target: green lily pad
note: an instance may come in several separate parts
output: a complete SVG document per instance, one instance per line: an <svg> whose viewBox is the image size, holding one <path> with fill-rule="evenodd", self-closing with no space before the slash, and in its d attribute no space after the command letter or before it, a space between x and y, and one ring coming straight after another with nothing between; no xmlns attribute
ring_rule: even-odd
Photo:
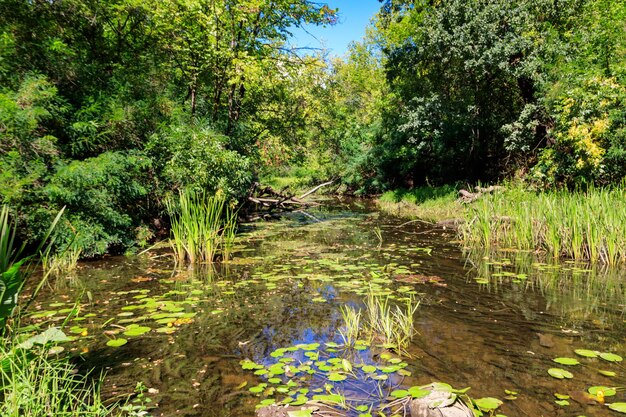
<svg viewBox="0 0 626 417"><path fill-rule="evenodd" d="M602 386L593 386L589 388L588 387L588 392L593 395L597 395L599 391L603 392L604 397L607 397L616 395L616 391L614 388Z"/></svg>
<svg viewBox="0 0 626 417"><path fill-rule="evenodd" d="M618 403L605 404L609 407L609 409L616 411L620 413L626 414L626 403L622 402Z"/></svg>
<svg viewBox="0 0 626 417"><path fill-rule="evenodd" d="M405 390L393 390L390 395L395 398L404 398L408 396L409 395L409 391Z"/></svg>
<svg viewBox="0 0 626 417"><path fill-rule="evenodd" d="M610 353L601 353L600 356L601 359L611 362L620 362L624 359L622 357L616 354Z"/></svg>
<svg viewBox="0 0 626 417"><path fill-rule="evenodd" d="M113 339L108 341L106 344L111 347L119 347L124 345L128 342L127 339L121 338L116 338L118 339Z"/></svg>
<svg viewBox="0 0 626 417"><path fill-rule="evenodd" d="M572 366L580 364L581 363L577 360L573 358L563 357L559 357L552 360L555 362L563 365Z"/></svg>
<svg viewBox="0 0 626 417"><path fill-rule="evenodd" d="M563 406L568 406L570 405L569 401L565 400L556 400L555 403L560 406L565 407Z"/></svg>
<svg viewBox="0 0 626 417"><path fill-rule="evenodd" d="M344 380L348 377L346 375L337 373L332 373L328 375L328 380L334 382L339 382Z"/></svg>
<svg viewBox="0 0 626 417"><path fill-rule="evenodd" d="M503 403L502 401L496 398L490 397L484 397L486 398L482 398L474 400L475 403L481 410L486 411L490 411L495 410L500 407Z"/></svg>
<svg viewBox="0 0 626 417"><path fill-rule="evenodd" d="M409 389L408 391L412 398L415 399L423 398L429 395L432 391L415 386L410 388Z"/></svg>
<svg viewBox="0 0 626 417"><path fill-rule="evenodd" d="M142 326L131 327L129 326L128 330L123 333L124 335L133 337L134 336L140 336L152 330L151 329L150 327Z"/></svg>
<svg viewBox="0 0 626 417"><path fill-rule="evenodd" d="M617 375L616 372L612 371L604 370L599 370L598 372L603 375L609 377L615 377Z"/></svg>
<svg viewBox="0 0 626 417"><path fill-rule="evenodd" d="M566 378L569 379L573 378L573 374L568 371L558 368L552 368L548 370L548 373L553 377L558 379L562 379Z"/></svg>
<svg viewBox="0 0 626 417"><path fill-rule="evenodd" d="M376 371L377 369L377 367L372 365L364 365L361 369L366 373L372 373Z"/></svg>
<svg viewBox="0 0 626 417"><path fill-rule="evenodd" d="M598 357L598 353L595 351L590 350L586 349L576 349L574 352L578 355L584 357L590 358L594 358Z"/></svg>

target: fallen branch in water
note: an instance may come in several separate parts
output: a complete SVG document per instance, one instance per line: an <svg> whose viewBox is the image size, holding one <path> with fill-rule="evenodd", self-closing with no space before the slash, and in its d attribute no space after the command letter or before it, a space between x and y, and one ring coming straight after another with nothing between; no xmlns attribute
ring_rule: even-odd
<svg viewBox="0 0 626 417"><path fill-rule="evenodd" d="M319 203L307 201L303 201L303 199L318 191L322 187L332 184L334 181L329 181L316 186L299 197L295 197L294 195L285 194L283 189L279 193L270 186L259 188L259 183L255 183L251 192L248 198L249 201L257 205L262 209L266 209L270 212L277 211L291 211L317 205L319 205Z"/></svg>

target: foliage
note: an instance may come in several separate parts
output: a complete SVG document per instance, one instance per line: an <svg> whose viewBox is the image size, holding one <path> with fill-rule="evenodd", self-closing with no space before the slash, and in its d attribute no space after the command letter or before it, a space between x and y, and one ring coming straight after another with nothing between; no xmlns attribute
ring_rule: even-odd
<svg viewBox="0 0 626 417"><path fill-rule="evenodd" d="M590 189L586 191L566 192L534 192L518 187L506 192L485 196L472 204L470 210L466 211L466 223L460 230L460 234L466 244L489 248L493 246L531 250L539 250L556 259L564 257L582 261L598 262L613 265L626 261L625 218L621 207L625 204L623 188Z"/></svg>
<svg viewBox="0 0 626 417"><path fill-rule="evenodd" d="M321 141L327 143L333 155L329 163L346 184L359 193L370 193L405 187L461 181L493 181L509 176L521 176L547 187L618 183L624 176L624 66L626 5L604 0L567 0L557 4L549 0L485 1L446 0L438 2L386 2L370 26L363 42L353 45L347 56L334 62L326 114L335 121L336 129L324 129Z"/></svg>
<svg viewBox="0 0 626 417"><path fill-rule="evenodd" d="M228 195L237 197L242 196L250 187L252 180L251 159L229 148L229 142L227 137L209 129L196 126L176 126L154 135L150 140L147 146L148 152L156 166L157 174L164 182L165 189L192 189L198 192L214 193L220 190Z"/></svg>
<svg viewBox="0 0 626 417"><path fill-rule="evenodd" d="M68 359L61 359L53 355L49 354L50 344L35 348L25 349L4 338L0 338L0 355L3 359L0 369L0 395L3 400L0 406L0 412L3 416L12 417L25 416L54 416L69 415L79 417L103 417L111 415L111 409L103 404L100 397L98 385L102 382L102 378L94 383L89 375L79 375Z"/></svg>
<svg viewBox="0 0 626 417"><path fill-rule="evenodd" d="M64 243L68 244L75 238L78 246L85 256L91 257L109 252L118 252L124 248L132 246L135 239L135 228L140 225L142 215L150 204L147 198L151 192L147 174L152 162L143 154L136 151L126 152L107 152L95 157L60 165L44 191L48 201L57 206L66 206L68 211L67 222L62 223L58 232Z"/></svg>
<svg viewBox="0 0 626 417"><path fill-rule="evenodd" d="M0 338L4 337L5 326L8 320L13 314L18 304L20 293L32 271L29 264L34 256L48 256L53 242L48 240L63 214L64 209L60 210L49 226L48 230L41 240L33 255L25 255L25 244L20 245L16 239L18 228L17 220L11 214L8 206L3 205L0 211ZM45 274L33 291L30 301L35 297L46 278Z"/></svg>
<svg viewBox="0 0 626 417"><path fill-rule="evenodd" d="M228 259L232 251L236 223L237 219L233 209L228 203L224 194L220 192L214 196L208 196L204 193L196 192L192 190L181 190L177 200L169 199L166 203L171 222L172 246L179 261L183 262L187 260L191 263L212 263L220 246L224 249L222 259Z"/></svg>

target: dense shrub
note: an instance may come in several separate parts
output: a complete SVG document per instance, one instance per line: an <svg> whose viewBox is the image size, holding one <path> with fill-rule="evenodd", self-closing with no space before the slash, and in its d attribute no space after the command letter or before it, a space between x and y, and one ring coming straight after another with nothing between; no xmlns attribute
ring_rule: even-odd
<svg viewBox="0 0 626 417"><path fill-rule="evenodd" d="M228 148L228 137L217 133L209 128L181 124L172 126L153 136L147 146L148 151L154 160L157 174L164 183L159 185L164 192L173 189L189 188L203 192L212 193L221 190L231 196L240 197L248 190L252 181L252 165L249 158Z"/></svg>
<svg viewBox="0 0 626 417"><path fill-rule="evenodd" d="M152 203L149 198L151 188L148 175L151 164L150 159L142 153L137 151L107 152L96 157L60 165L43 191L48 202L56 207L66 206L66 222L61 224L60 231L66 242L76 233L78 242L85 256L95 256L110 252L117 252L132 246L136 239L137 230L149 213Z"/></svg>

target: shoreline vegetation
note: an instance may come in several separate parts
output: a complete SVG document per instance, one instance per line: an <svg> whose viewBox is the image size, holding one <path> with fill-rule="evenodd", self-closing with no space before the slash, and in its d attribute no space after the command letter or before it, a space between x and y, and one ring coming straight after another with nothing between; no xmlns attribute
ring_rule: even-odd
<svg viewBox="0 0 626 417"><path fill-rule="evenodd" d="M531 251L556 260L570 259L577 261L614 265L626 263L626 213L623 209L626 205L626 191L623 186L570 191L565 190L537 191L516 184L504 187L503 191L482 195L472 202L464 203L458 198L458 191L451 186L419 188L410 191L400 190L385 193L376 202L381 211L409 219L432 222L433 226L454 227L463 245L467 247L486 249L509 249Z"/></svg>

